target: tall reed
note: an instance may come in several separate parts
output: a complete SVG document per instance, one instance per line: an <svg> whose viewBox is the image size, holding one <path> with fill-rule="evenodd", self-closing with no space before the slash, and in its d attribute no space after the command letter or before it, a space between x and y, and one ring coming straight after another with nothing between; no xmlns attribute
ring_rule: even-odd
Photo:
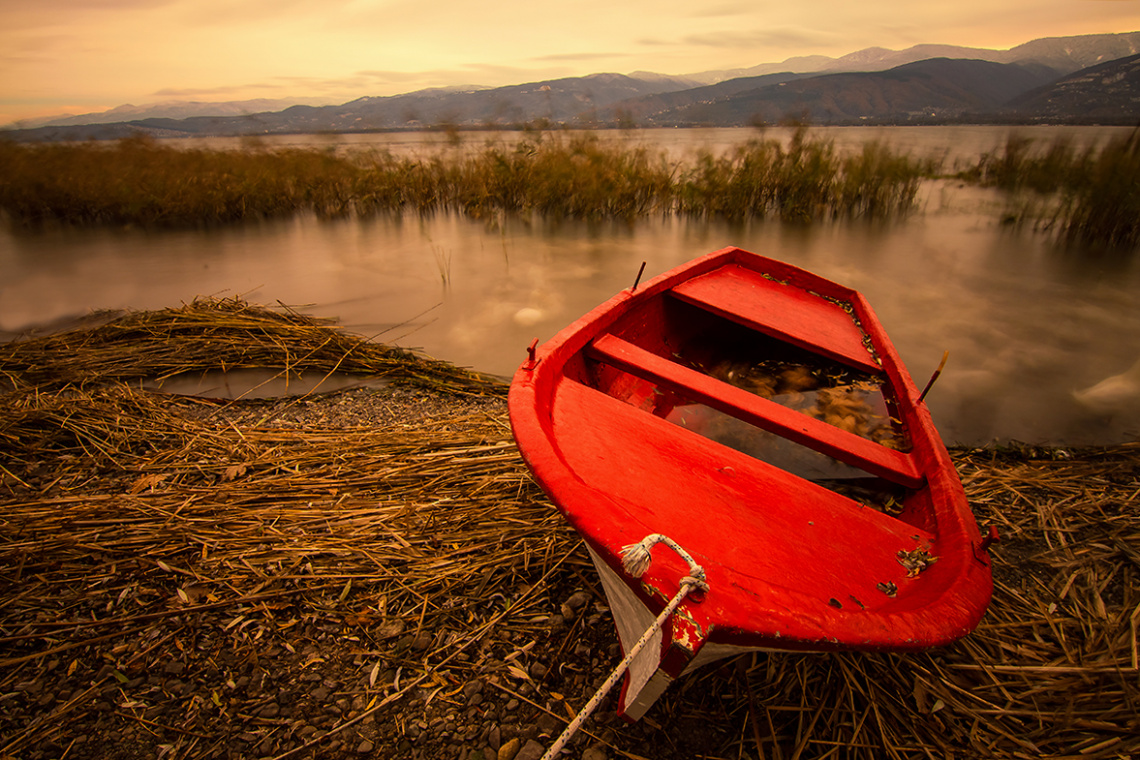
<svg viewBox="0 0 1140 760"><path fill-rule="evenodd" d="M864 143L860 152L844 159L837 190L838 196L836 205L846 214L874 219L892 215L912 208L922 180L937 174L941 167L941 159L931 157L920 159L894 152L889 145L880 141Z"/></svg>
<svg viewBox="0 0 1140 760"><path fill-rule="evenodd" d="M1112 140L1095 158L1088 161L1080 183L1070 188L1061 210L1059 227L1064 238L1073 242L1088 243L1099 243L1122 249L1135 249L1140 246L1140 127L1129 135Z"/></svg>
<svg viewBox="0 0 1140 760"><path fill-rule="evenodd" d="M748 141L728 156L716 156L705 150L698 155L696 164L683 174L677 190L676 208L683 213L722 216L733 220L774 215L785 221L806 222L828 217L888 218L911 210L921 180L937 172L937 164L893 152L887 145L877 142L866 143L859 153L841 158L830 141L811 138L803 126L795 132L787 146L774 139Z"/></svg>
<svg viewBox="0 0 1140 760"><path fill-rule="evenodd" d="M702 152L690 166L670 160L662 150L604 142L595 134L568 136L541 132L529 133L517 145L489 144L480 149L444 152L425 159L397 158L386 152L339 155L324 150L266 150L254 144L241 151L179 150L140 136L111 145L94 143L24 145L0 141L0 207L15 221L29 224L51 220L83 225L108 224L155 226L208 225L310 212L324 218L406 211L458 210L475 217L510 211L585 219L614 218L630 220L655 213L679 213L739 219L770 216L804 222L835 216L888 217L911 209L916 187L927 167L880 144L867 145L861 154L841 159L831 143L798 129L787 145L773 139L750 141L724 157Z"/></svg>
<svg viewBox="0 0 1140 760"><path fill-rule="evenodd" d="M984 156L960 177L1009 192L1009 205L1017 212L1007 212L1007 218L1021 222L1026 215L1037 215L1039 227L1055 231L1062 240L1085 245L1105 245L1116 248L1133 249L1140 245L1140 132L1140 127L1129 134L1110 140L1104 146L1092 145L1078 146L1070 136L1062 135L1040 149L1031 138L1014 133L1008 137L1002 150Z"/></svg>
<svg viewBox="0 0 1140 760"><path fill-rule="evenodd" d="M1015 132L1008 135L1001 150L982 155L975 166L965 173L963 177L986 185L1012 192L1026 189L1041 193L1053 193L1078 183L1094 152L1089 145L1080 150L1070 135L1061 135L1048 144L1043 151L1036 150L1035 140Z"/></svg>

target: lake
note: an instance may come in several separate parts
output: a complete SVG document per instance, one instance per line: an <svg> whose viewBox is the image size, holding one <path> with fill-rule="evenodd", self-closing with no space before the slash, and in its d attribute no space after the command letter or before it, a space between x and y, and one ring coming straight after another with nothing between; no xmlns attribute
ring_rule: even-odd
<svg viewBox="0 0 1140 760"><path fill-rule="evenodd" d="M892 223L838 222L804 227L763 220L741 224L673 217L598 224L509 217L480 221L449 213L324 222L310 216L210 230L156 231L112 229L0 231L0 330L11 335L101 309L152 309L178 305L200 296L238 296L267 306L282 303L317 316L336 318L350 331L494 374L510 376L534 337L545 338L633 281L643 261L647 278L707 252L732 244L803 267L862 291L881 318L920 388L949 349L949 363L927 400L947 443L1107 444L1140 436L1140 398L1095 408L1077 402L1072 393L1130 369L1140 358L1140 268L1135 257L1111 257L1057 247L1043 234L1001 225L1002 195L941 179L924 184L917 214ZM1009 127L898 127L821 129L844 151L878 138L917 156L945 155L950 165L999 148ZM511 133L465 134L457 147L440 134L403 133L386 135L272 137L264 146L321 146L334 151L373 149L414 156L482 147L486 140L516 140ZM751 129L604 131L601 138L645 144L681 161L700 147L722 152L757 134ZM1085 141L1117 133L1106 128L1036 128L1017 131L1049 141L1064 130ZM186 147L237 148L240 140L178 141Z"/></svg>

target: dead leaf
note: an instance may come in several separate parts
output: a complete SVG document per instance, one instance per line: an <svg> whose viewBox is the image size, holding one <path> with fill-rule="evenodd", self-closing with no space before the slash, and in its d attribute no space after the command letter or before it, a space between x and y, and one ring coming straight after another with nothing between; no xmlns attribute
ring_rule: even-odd
<svg viewBox="0 0 1140 760"><path fill-rule="evenodd" d="M377 639L382 639L394 637L400 634L404 631L406 625L403 619L399 618L395 618L385 622L376 630L374 634Z"/></svg>
<svg viewBox="0 0 1140 760"><path fill-rule="evenodd" d="M243 464L232 465L224 470L222 477L222 481L225 482L231 481L244 475L248 469L247 465Z"/></svg>
<svg viewBox="0 0 1140 760"><path fill-rule="evenodd" d="M160 473L141 476L133 483L129 489L129 494L134 495L148 489L152 489L157 485L161 483L169 477L169 473Z"/></svg>

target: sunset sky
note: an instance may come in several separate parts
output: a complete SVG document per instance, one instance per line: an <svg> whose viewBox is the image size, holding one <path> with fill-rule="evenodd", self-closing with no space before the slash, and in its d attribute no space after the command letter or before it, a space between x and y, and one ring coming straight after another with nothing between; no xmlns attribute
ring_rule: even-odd
<svg viewBox="0 0 1140 760"><path fill-rule="evenodd" d="M140 104L171 100L225 101L258 98L295 98L340 103L365 95L390 95L435 86L473 84L493 86L602 72L683 74L777 62L793 56L821 54L836 57L873 45L899 50L922 42L1005 49L1038 37L1140 31L1140 0L801 0L574 0L555 3L512 0L36 0L0 0L0 125L27 118L100 111L127 103Z"/></svg>

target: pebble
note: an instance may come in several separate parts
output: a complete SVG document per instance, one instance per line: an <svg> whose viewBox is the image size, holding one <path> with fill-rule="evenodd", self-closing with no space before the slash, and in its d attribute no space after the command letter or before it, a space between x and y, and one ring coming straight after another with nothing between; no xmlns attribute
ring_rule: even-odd
<svg viewBox="0 0 1140 760"><path fill-rule="evenodd" d="M545 753L545 749L542 744L532 739L527 741L515 757L514 760L540 760Z"/></svg>
<svg viewBox="0 0 1140 760"><path fill-rule="evenodd" d="M582 609L585 608L590 599L590 594L584 591L580 591L571 595L561 606L560 610L564 618L568 620L573 620Z"/></svg>
<svg viewBox="0 0 1140 760"><path fill-rule="evenodd" d="M608 756L604 749L599 744L588 748L582 753L581 760L608 760Z"/></svg>
<svg viewBox="0 0 1140 760"><path fill-rule="evenodd" d="M521 745L521 740L517 737L510 740L501 746L497 753L497 760L514 760L520 749Z"/></svg>
<svg viewBox="0 0 1140 760"><path fill-rule="evenodd" d="M365 738L356 748L356 752L359 754L367 754L372 752L374 748L374 743L366 739Z"/></svg>
<svg viewBox="0 0 1140 760"><path fill-rule="evenodd" d="M540 731L551 733L557 732L561 722L554 716L544 713L537 718L535 722Z"/></svg>
<svg viewBox="0 0 1140 760"><path fill-rule="evenodd" d="M484 689L484 685L481 680L475 679L477 680L468 681L463 687L463 693L469 700L474 696L482 693Z"/></svg>

